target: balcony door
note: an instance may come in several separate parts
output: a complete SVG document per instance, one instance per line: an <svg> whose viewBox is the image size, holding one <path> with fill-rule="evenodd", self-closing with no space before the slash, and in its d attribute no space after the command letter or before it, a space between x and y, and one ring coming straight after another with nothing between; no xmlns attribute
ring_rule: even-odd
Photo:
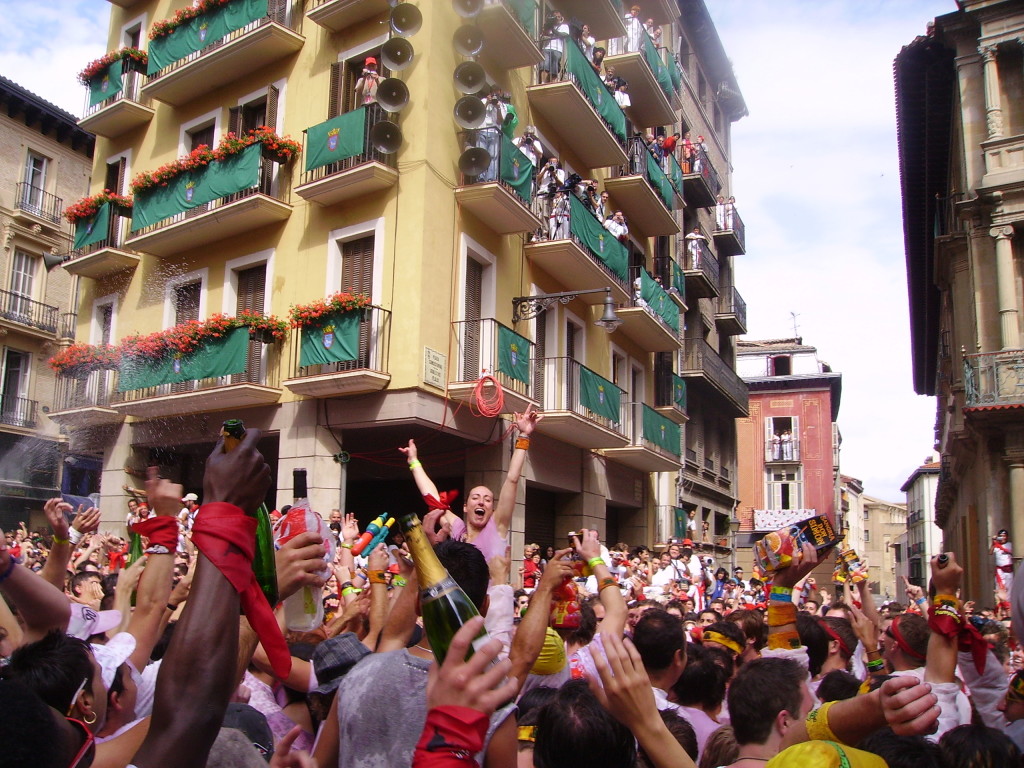
<svg viewBox="0 0 1024 768"><path fill-rule="evenodd" d="M29 324L32 319L31 314L32 298L34 294L34 280L37 267L37 257L16 249L13 257L10 287L10 296L8 310L17 321Z"/></svg>
<svg viewBox="0 0 1024 768"><path fill-rule="evenodd" d="M199 310L202 284L199 280L174 287L173 296L176 325L199 320ZM192 381L175 383L170 386L174 393L192 391L196 386L196 382Z"/></svg>
<svg viewBox="0 0 1024 768"><path fill-rule="evenodd" d="M32 152L27 152L24 178L24 185L19 207L25 210L38 215L43 214L46 177L48 166L48 158Z"/></svg>
<svg viewBox="0 0 1024 768"><path fill-rule="evenodd" d="M26 398L30 361L30 356L26 353L8 348L4 352L2 380L2 388L0 388L0 422L11 425L20 426L27 426L31 420L30 403Z"/></svg>
<svg viewBox="0 0 1024 768"><path fill-rule="evenodd" d="M462 381L473 381L481 376L481 350L480 346L481 328L483 265L474 259L466 257L466 266L463 331L462 336L463 370Z"/></svg>
<svg viewBox="0 0 1024 768"><path fill-rule="evenodd" d="M247 310L263 314L265 308L266 263L237 272L237 293L236 314ZM246 370L231 377L231 383L262 383L262 342L249 340L248 347Z"/></svg>
<svg viewBox="0 0 1024 768"><path fill-rule="evenodd" d="M353 293L360 293L373 297L374 246L375 242L374 236L371 235L342 243L342 263L341 290ZM372 324L372 311L365 311L360 322L358 360L336 363L337 370L350 370L371 368L371 346L373 329Z"/></svg>

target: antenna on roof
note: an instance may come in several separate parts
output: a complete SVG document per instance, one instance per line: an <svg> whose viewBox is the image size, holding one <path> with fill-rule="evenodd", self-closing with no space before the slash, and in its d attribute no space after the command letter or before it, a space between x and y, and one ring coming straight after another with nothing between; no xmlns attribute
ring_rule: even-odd
<svg viewBox="0 0 1024 768"><path fill-rule="evenodd" d="M800 338L798 328L797 319L800 315L791 311L790 314L793 325L793 335L797 340L797 344L802 343L802 339Z"/></svg>

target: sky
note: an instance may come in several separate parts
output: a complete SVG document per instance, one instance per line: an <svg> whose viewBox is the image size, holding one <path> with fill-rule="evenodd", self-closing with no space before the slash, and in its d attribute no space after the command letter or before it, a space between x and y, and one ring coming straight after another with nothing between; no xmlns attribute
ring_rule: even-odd
<svg viewBox="0 0 1024 768"><path fill-rule="evenodd" d="M913 393L896 139L892 63L902 46L924 33L927 21L956 9L954 0L706 0L751 114L733 125L733 193L746 227L747 255L735 257L736 286L748 305L748 339L792 337L794 312L798 333L844 379L839 424L843 436L841 471L863 480L867 494L892 501L906 501L898 488L932 450L935 401ZM6 26L18 32L0 37L0 73L72 113L81 114L86 93L74 76L90 61L105 53L110 4L102 0L3 0Z"/></svg>

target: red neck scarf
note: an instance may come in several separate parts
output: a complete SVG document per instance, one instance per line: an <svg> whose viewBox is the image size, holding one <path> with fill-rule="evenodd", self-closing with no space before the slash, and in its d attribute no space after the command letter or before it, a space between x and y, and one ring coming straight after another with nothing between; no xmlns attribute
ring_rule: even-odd
<svg viewBox="0 0 1024 768"><path fill-rule="evenodd" d="M131 531L149 539L149 546L159 545L165 547L169 553L174 553L176 549L178 540L178 522L175 516L156 516L134 524L130 527Z"/></svg>
<svg viewBox="0 0 1024 768"><path fill-rule="evenodd" d="M459 494L459 490L450 490L452 491L439 492L440 500L429 494L424 494L424 500L430 510L451 510L451 506Z"/></svg>
<svg viewBox="0 0 1024 768"><path fill-rule="evenodd" d="M222 502L202 504L193 525L192 540L203 555L213 563L239 594L242 609L268 656L275 675L280 679L287 677L291 667L290 653L272 609L260 588L252 568L257 520L238 507Z"/></svg>

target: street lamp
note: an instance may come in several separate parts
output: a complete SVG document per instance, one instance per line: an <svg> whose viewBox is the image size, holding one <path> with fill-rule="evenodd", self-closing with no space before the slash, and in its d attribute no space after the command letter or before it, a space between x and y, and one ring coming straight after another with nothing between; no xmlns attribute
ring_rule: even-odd
<svg viewBox="0 0 1024 768"><path fill-rule="evenodd" d="M512 298L513 308L512 319L513 323L537 317L556 303L567 304L580 295L605 292L604 310L600 319L595 322L596 326L604 328L609 334L617 329L623 322L616 314L614 301L611 295L611 287L600 289L594 289L516 297Z"/></svg>
<svg viewBox="0 0 1024 768"><path fill-rule="evenodd" d="M734 573L737 564L736 551L736 541L740 526L740 521L737 517L733 517L729 523L731 538L731 551L732 569Z"/></svg>

